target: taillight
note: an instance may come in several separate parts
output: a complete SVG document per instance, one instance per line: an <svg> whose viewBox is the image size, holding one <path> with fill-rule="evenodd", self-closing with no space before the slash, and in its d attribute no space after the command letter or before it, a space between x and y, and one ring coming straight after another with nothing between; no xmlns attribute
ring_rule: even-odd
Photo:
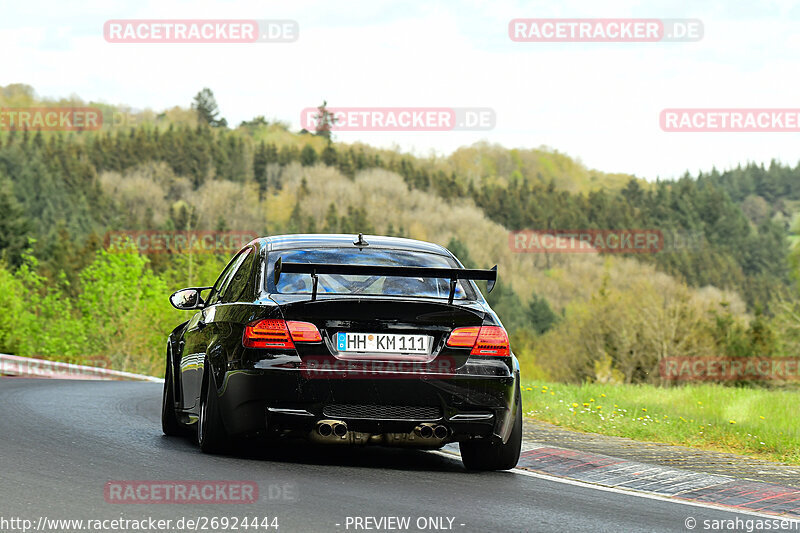
<svg viewBox="0 0 800 533"><path fill-rule="evenodd" d="M448 339L446 345L452 347L473 347L477 339L480 328L480 326L474 326L470 327L460 327L453 330Z"/></svg>
<svg viewBox="0 0 800 533"><path fill-rule="evenodd" d="M308 322L294 321L288 321L287 323L292 339L296 342L321 342L322 338L320 332L314 324Z"/></svg>
<svg viewBox="0 0 800 533"><path fill-rule="evenodd" d="M250 324L245 327L243 338L243 345L248 348L268 348L293 349L294 345L285 321L278 319L265 319Z"/></svg>
<svg viewBox="0 0 800 533"><path fill-rule="evenodd" d="M243 338L243 345L248 348L266 348L291 349L295 347L294 342L321 342L320 332L315 325L307 322L293 321L287 321L279 319L264 319L250 324L245 327Z"/></svg>
<svg viewBox="0 0 800 533"><path fill-rule="evenodd" d="M510 356L510 346L508 337L505 329L499 326L482 326L476 342L471 351L471 355L506 356Z"/></svg>
<svg viewBox="0 0 800 533"><path fill-rule="evenodd" d="M470 355L497 356L510 356L510 350L509 340L506 331L501 326L472 326L468 327L460 327L453 330L447 341L447 346L456 347L472 347Z"/></svg>

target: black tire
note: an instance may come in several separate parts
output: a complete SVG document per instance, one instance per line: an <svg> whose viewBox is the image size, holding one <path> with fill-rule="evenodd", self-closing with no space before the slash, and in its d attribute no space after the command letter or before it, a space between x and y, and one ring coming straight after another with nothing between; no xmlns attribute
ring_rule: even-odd
<svg viewBox="0 0 800 533"><path fill-rule="evenodd" d="M174 391L174 382L172 365L169 353L167 358L162 399L162 410L161 417L163 434L170 436L179 436L185 434L185 430L178 420L175 410Z"/></svg>
<svg viewBox="0 0 800 533"><path fill-rule="evenodd" d="M203 453L219 453L225 451L228 445L228 439L219 410L217 392L208 362L206 360L200 404L200 413L197 425L197 441Z"/></svg>
<svg viewBox="0 0 800 533"><path fill-rule="evenodd" d="M506 470L514 468L518 462L521 450L522 436L522 407L520 398L511 435L505 444L495 444L487 439L478 439L460 442L459 446L463 464L467 470L476 471L483 471Z"/></svg>

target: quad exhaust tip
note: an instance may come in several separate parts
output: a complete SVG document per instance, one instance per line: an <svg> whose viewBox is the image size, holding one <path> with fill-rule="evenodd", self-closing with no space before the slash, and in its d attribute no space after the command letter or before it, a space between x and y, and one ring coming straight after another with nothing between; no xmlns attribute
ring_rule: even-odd
<svg viewBox="0 0 800 533"><path fill-rule="evenodd" d="M323 438L345 439L350 433L346 422L337 420L322 420L316 423L316 433ZM417 426L414 430L414 434L424 440L428 439L442 441L449 437L450 431L446 426L441 424L425 423Z"/></svg>

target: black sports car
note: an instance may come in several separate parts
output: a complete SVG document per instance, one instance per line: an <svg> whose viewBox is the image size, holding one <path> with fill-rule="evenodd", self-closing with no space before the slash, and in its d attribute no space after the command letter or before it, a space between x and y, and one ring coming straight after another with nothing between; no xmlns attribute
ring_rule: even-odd
<svg viewBox="0 0 800 533"><path fill-rule="evenodd" d="M496 470L515 467L521 448L522 416L518 362L511 351L506 331L479 291L474 280L486 280L488 291L495 285L497 270L465 269L449 250L431 243L391 237L339 235L285 235L254 240L235 255L212 286L177 290L169 299L177 309L199 311L170 334L167 347L162 416L163 432L172 436L194 430L203 452L221 451L232 438L255 436L275 438L302 436L318 442L438 448L459 441L464 466L472 470Z"/></svg>

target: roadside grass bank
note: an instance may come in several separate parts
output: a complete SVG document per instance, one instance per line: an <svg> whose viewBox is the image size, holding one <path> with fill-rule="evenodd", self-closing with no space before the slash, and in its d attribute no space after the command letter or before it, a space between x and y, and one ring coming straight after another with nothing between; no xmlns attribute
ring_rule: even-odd
<svg viewBox="0 0 800 533"><path fill-rule="evenodd" d="M624 437L644 441L661 442L756 456L760 458L800 465L800 426L796 416L800 403L800 390L775 390L733 387L710 384L697 384L666 388L649 385L619 385L597 384L571 385L532 380L522 381L524 415L538 420L585 432Z"/></svg>

